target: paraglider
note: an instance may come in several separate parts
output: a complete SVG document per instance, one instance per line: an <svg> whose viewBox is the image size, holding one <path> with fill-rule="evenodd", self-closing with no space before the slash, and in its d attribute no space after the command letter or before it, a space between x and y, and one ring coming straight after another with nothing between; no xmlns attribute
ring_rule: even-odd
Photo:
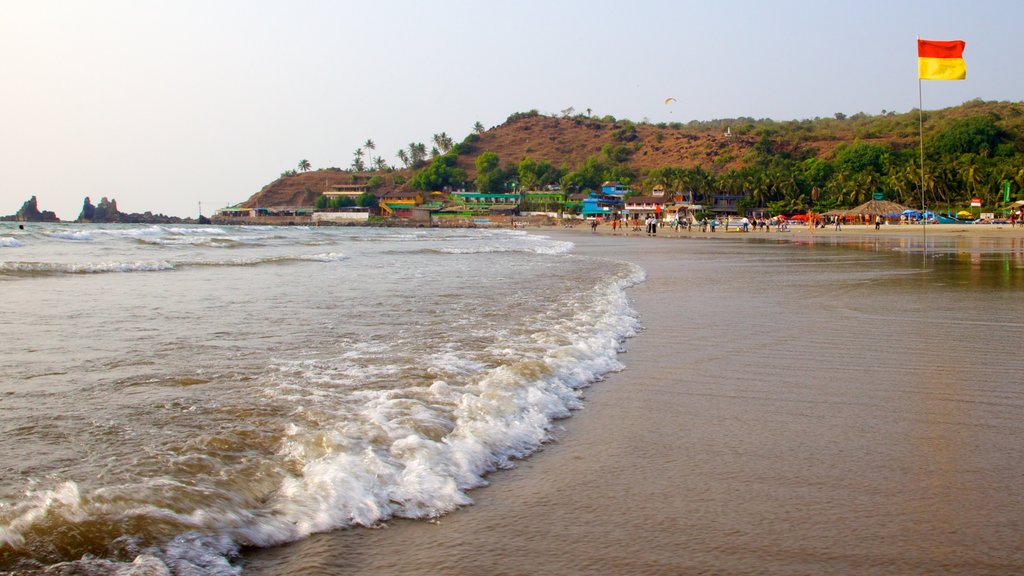
<svg viewBox="0 0 1024 576"><path fill-rule="evenodd" d="M677 102L677 99L674 97L669 97L664 100L664 104L667 105L671 102Z"/></svg>

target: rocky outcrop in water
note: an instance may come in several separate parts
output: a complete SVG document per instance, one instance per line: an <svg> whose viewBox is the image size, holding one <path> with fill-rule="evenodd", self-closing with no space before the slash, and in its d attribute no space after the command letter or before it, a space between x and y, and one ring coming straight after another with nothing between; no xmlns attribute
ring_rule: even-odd
<svg viewBox="0 0 1024 576"><path fill-rule="evenodd" d="M30 199L23 204L16 214L2 217L0 219L8 221L39 222L61 222L53 211L41 211L38 209L37 198L33 195Z"/></svg>
<svg viewBox="0 0 1024 576"><path fill-rule="evenodd" d="M123 213L118 210L116 200L103 197L97 205L92 205L90 197L84 199L82 210L75 222L82 223L129 223L136 224L140 223L163 224L169 224L192 223L194 220L152 213L148 211L144 213Z"/></svg>

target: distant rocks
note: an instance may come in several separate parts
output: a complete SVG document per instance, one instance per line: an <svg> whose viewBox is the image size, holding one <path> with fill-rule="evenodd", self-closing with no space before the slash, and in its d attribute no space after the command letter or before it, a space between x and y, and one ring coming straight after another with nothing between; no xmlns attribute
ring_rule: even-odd
<svg viewBox="0 0 1024 576"><path fill-rule="evenodd" d="M8 216L0 217L0 220L9 221L36 222L61 222L53 211L39 211L36 196L33 196L23 204L16 214Z"/></svg>
<svg viewBox="0 0 1024 576"><path fill-rule="evenodd" d="M120 223L143 224L171 224L194 223L194 219L187 219L159 214L154 214L148 211L144 213L123 213L118 210L116 200L103 197L97 205L93 205L89 197L85 197L82 209L76 221L80 223Z"/></svg>
<svg viewBox="0 0 1024 576"><path fill-rule="evenodd" d="M76 223L114 223L137 224L210 224L210 219L202 217L198 220L190 218L183 218L152 213L148 211L144 213L124 213L118 210L116 200L112 199L102 198L98 205L93 205L89 197L86 197ZM43 222L62 222L53 211L39 211L36 196L32 196L14 215L0 216L0 221Z"/></svg>

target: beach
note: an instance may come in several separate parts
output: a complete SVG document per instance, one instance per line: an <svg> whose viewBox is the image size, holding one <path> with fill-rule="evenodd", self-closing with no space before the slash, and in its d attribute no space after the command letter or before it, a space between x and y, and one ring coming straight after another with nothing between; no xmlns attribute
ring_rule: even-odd
<svg viewBox="0 0 1024 576"><path fill-rule="evenodd" d="M614 235L603 225L595 235L587 228L531 231L576 243L575 253L637 263L648 273L645 281L627 290L644 328L625 342L620 358L625 367L587 388L583 407L552 430L553 439L542 450L488 477L489 485L469 492L474 502L432 522L395 520L374 528L322 533L283 547L250 551L242 563L247 574L942 574L1016 574L1024 570L1024 497L1017 487L1024 470L1024 395L1020 390L1024 325L1018 299L1024 284L1024 253L1021 229L927 227L927 244L915 239L913 226L813 231L794 228L789 234L719 232L675 239L673 233Z"/></svg>
<svg viewBox="0 0 1024 576"><path fill-rule="evenodd" d="M1024 499L1017 487L1024 471L1020 293L1024 288L1024 230L995 227L857 229L773 232L613 233L608 226L446 229L404 228L35 224L25 228L0 224L0 311L10 324L0 355L0 572L22 574L850 574L1016 574L1024 570Z"/></svg>

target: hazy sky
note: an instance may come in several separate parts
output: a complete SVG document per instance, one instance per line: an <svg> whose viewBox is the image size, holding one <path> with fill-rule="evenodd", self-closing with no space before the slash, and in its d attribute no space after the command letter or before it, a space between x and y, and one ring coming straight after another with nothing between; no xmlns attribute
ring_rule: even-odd
<svg viewBox="0 0 1024 576"><path fill-rule="evenodd" d="M305 157L315 167L350 167L355 149L372 138L378 155L397 165L396 151L412 142L430 143L432 135L443 131L460 141L478 121L491 128L518 110L556 113L567 108L634 120L681 122L745 116L783 120L917 108L916 38L966 40L967 81L924 83L924 109L937 109L973 99L1018 101L1024 98L1023 1L826 1L596 0L500 2L449 0L420 1L68 0L0 0L0 214L13 214L30 195L65 221L76 219L85 196L116 198L121 211L191 216L243 201Z"/></svg>

